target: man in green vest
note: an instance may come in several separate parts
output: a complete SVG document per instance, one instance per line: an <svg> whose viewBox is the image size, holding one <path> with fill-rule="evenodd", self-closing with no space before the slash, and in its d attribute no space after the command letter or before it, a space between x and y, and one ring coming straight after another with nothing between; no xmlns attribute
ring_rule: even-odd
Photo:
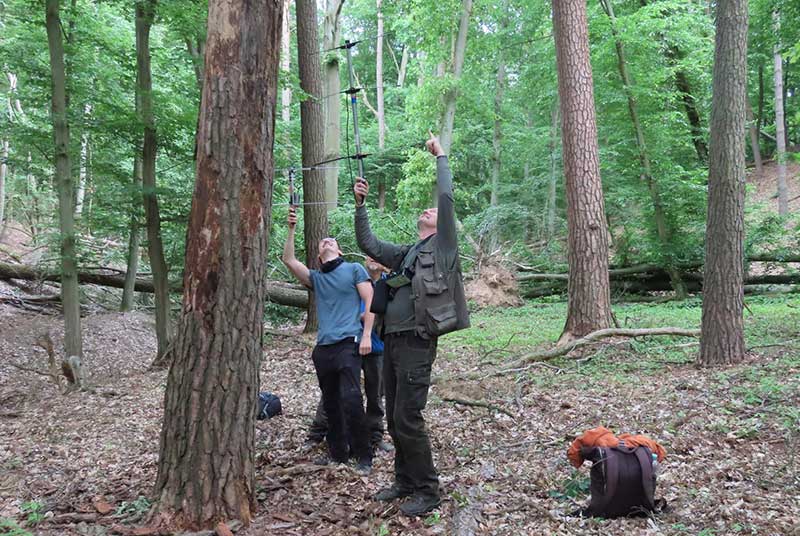
<svg viewBox="0 0 800 536"><path fill-rule="evenodd" d="M438 140L433 135L425 144L437 162L437 207L424 210L417 221L418 241L410 245L398 245L379 240L370 229L365 202L370 186L360 177L353 188L356 197L355 228L358 245L363 252L392 270L383 289L376 287L376 302L380 291L384 291L385 310L377 311L383 320L384 360L383 372L388 430L395 444L395 472L393 484L377 493L375 499L384 501L406 498L400 508L403 513L412 516L421 515L434 509L441 503L438 476L433 463L430 444L422 412L427 402L432 366L436 353L438 336L470 326L464 293L458 248L451 174L447 158Z"/></svg>

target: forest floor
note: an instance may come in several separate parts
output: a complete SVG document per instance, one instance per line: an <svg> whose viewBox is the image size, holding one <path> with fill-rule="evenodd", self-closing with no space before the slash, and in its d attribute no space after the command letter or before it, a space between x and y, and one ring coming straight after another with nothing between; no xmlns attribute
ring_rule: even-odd
<svg viewBox="0 0 800 536"><path fill-rule="evenodd" d="M440 509L425 518L409 519L398 514L396 505L372 502L369 496L392 480L392 454L376 456L374 473L363 478L347 467L317 467L308 463L320 451L304 452L301 447L318 397L308 338L275 336L268 339L261 371L262 389L277 393L282 399L284 415L257 423L258 513L251 527L237 532L242 536L271 535L408 534L553 535L557 534L800 535L800 301L796 296L748 298L745 318L749 356L744 364L705 370L694 367L697 341L667 337L613 341L512 374L473 382L443 382L432 387L426 414L445 499ZM81 535L129 534L143 523L156 473L165 372L146 370L155 352L152 321L146 314L95 313L84 318L85 367L94 391L62 395L47 378L11 365L46 369L44 352L33 345L37 334L49 330L57 341L61 324L58 316L36 315L0 304L0 534ZM612 520L583 519L567 515L587 502L588 464L577 471L566 462L566 449L577 434L601 424L617 432L644 432L663 444L668 453L658 480L657 496L667 499L670 510L651 518ZM530 302L521 307L475 312L471 329L442 338L434 373L450 377L464 371L489 371L534 347L547 347L557 338L565 316L564 303ZM623 327L699 326L700 301L695 299L682 303L615 305L616 318ZM493 410L450 402L449 398L466 398L491 403Z"/></svg>

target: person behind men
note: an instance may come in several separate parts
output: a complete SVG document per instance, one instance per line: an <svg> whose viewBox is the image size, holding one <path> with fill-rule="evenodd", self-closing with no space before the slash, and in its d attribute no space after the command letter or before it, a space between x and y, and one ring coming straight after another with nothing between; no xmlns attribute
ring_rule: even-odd
<svg viewBox="0 0 800 536"><path fill-rule="evenodd" d="M362 327L359 314L360 300L370 306L373 293L372 283L363 267L359 264L345 262L335 238L325 238L319 242L320 270L311 270L295 257L294 237L297 218L294 207L289 207L288 234L282 257L284 264L301 283L315 292L319 325L316 345L312 353L312 357L322 395L324 409L329 418L329 425L326 437L330 456L316 461L322 464L331 462L346 463L349 457L355 457L357 470L363 474L369 474L372 464L372 455L364 425L365 419L360 384L361 359L372 352L371 333L375 315L366 313Z"/></svg>
<svg viewBox="0 0 800 536"><path fill-rule="evenodd" d="M437 208L425 209L417 220L418 240L414 245L397 245L377 239L370 229L365 202L370 186L360 177L353 188L356 198L355 224L356 236L360 249L394 272L386 280L390 298L383 313L384 366L383 371L388 429L395 445L394 483L374 495L377 500L406 499L399 508L407 515L421 515L440 505L439 479L433 463L430 443L422 414L427 402L432 366L437 351L437 336L470 326L463 286L458 249L451 177L448 160L436 138L432 135L425 145L437 160Z"/></svg>
<svg viewBox="0 0 800 536"><path fill-rule="evenodd" d="M375 328L372 330L372 352L362 358L362 369L364 377L364 387L366 402L366 428L370 438L370 445L373 451L377 449L386 452L394 450L393 446L384 440L384 411L382 401L383 394L382 375L383 352L384 346ZM324 438L328 429L328 420L325 413L322 400L320 400L308 436L306 446L310 447L321 442ZM383 277L387 269L370 257L366 257L364 265L373 283L377 282ZM362 300L361 305L362 316L366 316L366 305Z"/></svg>

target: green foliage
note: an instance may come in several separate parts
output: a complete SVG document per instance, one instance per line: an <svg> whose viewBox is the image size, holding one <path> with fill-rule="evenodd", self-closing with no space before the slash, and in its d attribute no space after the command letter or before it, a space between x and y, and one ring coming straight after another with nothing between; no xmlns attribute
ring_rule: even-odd
<svg viewBox="0 0 800 536"><path fill-rule="evenodd" d="M122 501L117 507L115 511L115 515L120 516L140 515L146 513L152 505L150 501L145 496L140 496L133 501Z"/></svg>
<svg viewBox="0 0 800 536"><path fill-rule="evenodd" d="M22 503L20 507L21 512L25 515L27 524L31 526L35 526L41 522L44 518L43 507L44 507L42 503L34 500Z"/></svg>
<svg viewBox="0 0 800 536"><path fill-rule="evenodd" d="M18 525L14 520L4 517L0 517L0 534L7 536L32 536L32 533L18 526Z"/></svg>
<svg viewBox="0 0 800 536"><path fill-rule="evenodd" d="M559 485L557 489L549 491L549 496L557 498L579 500L586 496L589 492L590 486L590 479L588 475L577 470L573 470L571 475Z"/></svg>

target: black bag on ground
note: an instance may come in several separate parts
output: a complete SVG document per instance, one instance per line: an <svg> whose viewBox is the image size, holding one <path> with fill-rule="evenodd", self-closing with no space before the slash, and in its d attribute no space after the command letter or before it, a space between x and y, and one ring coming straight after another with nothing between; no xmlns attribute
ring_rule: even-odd
<svg viewBox="0 0 800 536"><path fill-rule="evenodd" d="M263 392L259 394L258 401L258 405L257 420L266 420L282 413L282 409L280 399L274 394L267 392Z"/></svg>
<svg viewBox="0 0 800 536"><path fill-rule="evenodd" d="M647 515L657 510L664 504L663 500L656 501L654 497L655 493L656 479L652 464L652 453L648 448L641 446L634 448L627 447L621 441L619 446L609 448L601 447L587 448L582 451L585 458L593 462L590 473L591 481L590 485L591 497L589 507L581 512L585 515L607 518L642 515Z"/></svg>

